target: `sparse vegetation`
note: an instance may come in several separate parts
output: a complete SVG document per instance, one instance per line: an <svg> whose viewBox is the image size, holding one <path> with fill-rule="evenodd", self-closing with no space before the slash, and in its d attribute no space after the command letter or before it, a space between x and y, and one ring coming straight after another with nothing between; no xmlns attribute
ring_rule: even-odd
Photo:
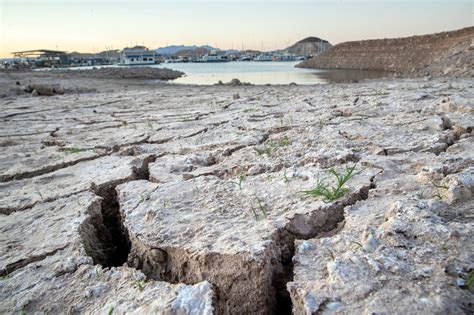
<svg viewBox="0 0 474 315"><path fill-rule="evenodd" d="M271 156L271 152L272 152L270 147L267 146L266 143L263 143L263 149L260 149L256 147L254 149L256 152L258 156L265 154L268 154L266 155Z"/></svg>
<svg viewBox="0 0 474 315"><path fill-rule="evenodd" d="M143 291L144 289L146 284L144 280L140 280L138 279L133 282L134 289L135 288L136 288L140 291Z"/></svg>
<svg viewBox="0 0 474 315"><path fill-rule="evenodd" d="M416 196L419 200L426 199L426 195L425 194L426 190L424 188L423 190L417 193L416 192Z"/></svg>
<svg viewBox="0 0 474 315"><path fill-rule="evenodd" d="M267 216L268 210L262 203L256 195L255 197L257 204L258 211L266 218ZM254 207L251 207L251 210L255 220L258 220L260 216L259 215L259 214Z"/></svg>
<svg viewBox="0 0 474 315"><path fill-rule="evenodd" d="M285 168L283 175L283 179L285 183L289 183L290 181L288 177L287 176L287 171Z"/></svg>
<svg viewBox="0 0 474 315"><path fill-rule="evenodd" d="M267 215L268 210L266 209L258 198L256 198L258 205L259 209L266 219Z"/></svg>
<svg viewBox="0 0 474 315"><path fill-rule="evenodd" d="M253 112L251 111L256 111L256 109L252 108L247 108L243 110L244 113Z"/></svg>
<svg viewBox="0 0 474 315"><path fill-rule="evenodd" d="M320 129L325 128L323 127L327 124L323 121L325 120L319 119L319 125Z"/></svg>
<svg viewBox="0 0 474 315"><path fill-rule="evenodd" d="M236 182L233 181L231 182L239 187L239 190L242 190L242 183L243 183L245 179L245 175L241 174L239 177L238 181Z"/></svg>
<svg viewBox="0 0 474 315"><path fill-rule="evenodd" d="M432 196L435 198L439 198L437 199L442 200L443 198L442 192L441 188L442 189L446 190L450 188L442 183L436 183L433 181L432 183L435 188L436 188L436 193Z"/></svg>
<svg viewBox="0 0 474 315"><path fill-rule="evenodd" d="M472 269L468 274L466 278L465 283L466 287L471 291L474 291L474 269Z"/></svg>
<svg viewBox="0 0 474 315"><path fill-rule="evenodd" d="M172 203L171 202L167 200L163 200L163 206L162 204L163 209L165 209L171 207Z"/></svg>
<svg viewBox="0 0 474 315"><path fill-rule="evenodd" d="M253 207L252 206L251 210L254 216L255 220L258 220L258 215Z"/></svg>
<svg viewBox="0 0 474 315"><path fill-rule="evenodd" d="M381 101L377 101L375 104L375 106L380 107L385 105L386 104Z"/></svg>
<svg viewBox="0 0 474 315"><path fill-rule="evenodd" d="M8 269L6 266L5 271L5 275L4 275L1 277L0 278L1 279L3 280L11 278L11 276L8 271Z"/></svg>
<svg viewBox="0 0 474 315"><path fill-rule="evenodd" d="M265 154L269 156L271 156L273 151L279 147L281 147L291 145L291 140L286 137L284 138L279 140L273 141L274 140L269 140L263 143L263 149L255 147L255 150L259 156Z"/></svg>
<svg viewBox="0 0 474 315"><path fill-rule="evenodd" d="M360 248L363 249L363 245L359 242L355 241L351 241L351 243L355 245L355 246Z"/></svg>
<svg viewBox="0 0 474 315"><path fill-rule="evenodd" d="M336 183L331 186L326 183L327 178L318 179L317 184L315 188L311 190L302 191L305 195L313 196L322 197L323 202L329 203L342 197L348 190L348 189L344 187L347 182L356 174L356 163L352 167L346 166L344 173L340 173L340 172L333 168L329 169L329 173L333 175L336 179Z"/></svg>
<svg viewBox="0 0 474 315"><path fill-rule="evenodd" d="M325 249L328 251L328 252L332 260L335 260L335 257L332 251L328 248Z"/></svg>
<svg viewBox="0 0 474 315"><path fill-rule="evenodd" d="M37 193L40 197L43 202L44 199L42 193L38 190L37 189Z"/></svg>
<svg viewBox="0 0 474 315"><path fill-rule="evenodd" d="M291 140L290 140L286 137L284 138L279 141L279 145L282 146L286 146L291 145Z"/></svg>

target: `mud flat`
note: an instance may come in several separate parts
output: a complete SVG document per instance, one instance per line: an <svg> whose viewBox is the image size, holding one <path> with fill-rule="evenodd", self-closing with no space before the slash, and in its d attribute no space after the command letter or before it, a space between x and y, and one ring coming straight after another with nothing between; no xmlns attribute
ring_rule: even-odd
<svg viewBox="0 0 474 315"><path fill-rule="evenodd" d="M47 97L11 96L0 99L0 145L2 149L0 159L0 279L1 314L23 312L113 314L133 313L194 314L284 314L427 313L469 313L473 311L472 272L474 265L474 137L474 88L470 79L394 79L359 83L310 86L196 86L150 85L90 79L88 84L97 86L98 93L66 94ZM300 192L314 189L319 179L326 178L327 185L335 185L328 169L333 168L343 173L356 164L356 174L346 182L341 198L329 201ZM8 84L28 79L19 75Z"/></svg>

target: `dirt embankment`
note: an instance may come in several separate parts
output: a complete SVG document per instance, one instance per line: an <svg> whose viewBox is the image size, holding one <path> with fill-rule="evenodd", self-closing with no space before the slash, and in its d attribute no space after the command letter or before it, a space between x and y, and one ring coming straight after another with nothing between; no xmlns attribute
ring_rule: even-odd
<svg viewBox="0 0 474 315"><path fill-rule="evenodd" d="M426 35L401 38L355 41L342 43L317 56L298 65L298 67L309 68L363 69L372 70L383 70L397 72L406 76L423 76L427 75L440 76L474 77L474 27L469 27L460 30Z"/></svg>
<svg viewBox="0 0 474 315"><path fill-rule="evenodd" d="M117 88L121 89L129 85L146 85L148 80L159 80L166 81L173 80L185 74L184 73L166 68L136 67L111 67L107 68L98 68L83 70L69 70L35 71L28 69L0 69L0 99L20 95L46 95L61 94L88 93L96 91L109 91ZM33 93L35 89L39 93Z"/></svg>
<svg viewBox="0 0 474 315"><path fill-rule="evenodd" d="M74 77L82 77L102 79L133 79L156 80L172 80L181 77L185 73L165 68L139 67L108 67L104 68L96 68L80 70L67 70L69 69L52 70L39 75L41 76ZM6 75L13 75L27 72L33 75L35 72L28 69L0 69L0 73L4 73Z"/></svg>
<svg viewBox="0 0 474 315"><path fill-rule="evenodd" d="M67 75L86 77L98 78L113 79L119 78L128 79L138 79L161 80L172 80L181 77L184 73L177 71L165 68L139 67L129 67L123 68L110 67L106 68L100 68L88 70L68 70Z"/></svg>

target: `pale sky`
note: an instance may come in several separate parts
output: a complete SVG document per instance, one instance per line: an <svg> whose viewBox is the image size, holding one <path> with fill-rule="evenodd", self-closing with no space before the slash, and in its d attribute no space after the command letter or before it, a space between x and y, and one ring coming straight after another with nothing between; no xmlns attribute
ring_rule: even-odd
<svg viewBox="0 0 474 315"><path fill-rule="evenodd" d="M333 44L350 40L396 37L431 33L473 26L473 0L262 0L153 0L115 1L109 0L0 0L0 57L9 57L12 51L36 49L54 49L85 52L101 51L111 47L119 49L132 44L143 44L152 49L170 44L207 44L223 49L248 49L269 50L287 47L297 41L309 36L317 36L328 40Z"/></svg>

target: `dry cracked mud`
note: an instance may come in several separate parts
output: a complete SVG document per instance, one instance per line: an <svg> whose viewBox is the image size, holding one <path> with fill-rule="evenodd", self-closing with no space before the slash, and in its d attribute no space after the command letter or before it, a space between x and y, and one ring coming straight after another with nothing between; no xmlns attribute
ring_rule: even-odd
<svg viewBox="0 0 474 315"><path fill-rule="evenodd" d="M13 97L1 99L0 155L0 298L0 313L171 314L275 314L473 313L473 292L468 280L474 267L474 137L474 91L472 79L388 80L313 86L278 86L212 87L161 85L120 88L89 94L69 94L46 97ZM355 164L357 173L346 184L343 197L330 201L301 193L314 188L320 178L332 183L328 169L333 168L342 172Z"/></svg>

